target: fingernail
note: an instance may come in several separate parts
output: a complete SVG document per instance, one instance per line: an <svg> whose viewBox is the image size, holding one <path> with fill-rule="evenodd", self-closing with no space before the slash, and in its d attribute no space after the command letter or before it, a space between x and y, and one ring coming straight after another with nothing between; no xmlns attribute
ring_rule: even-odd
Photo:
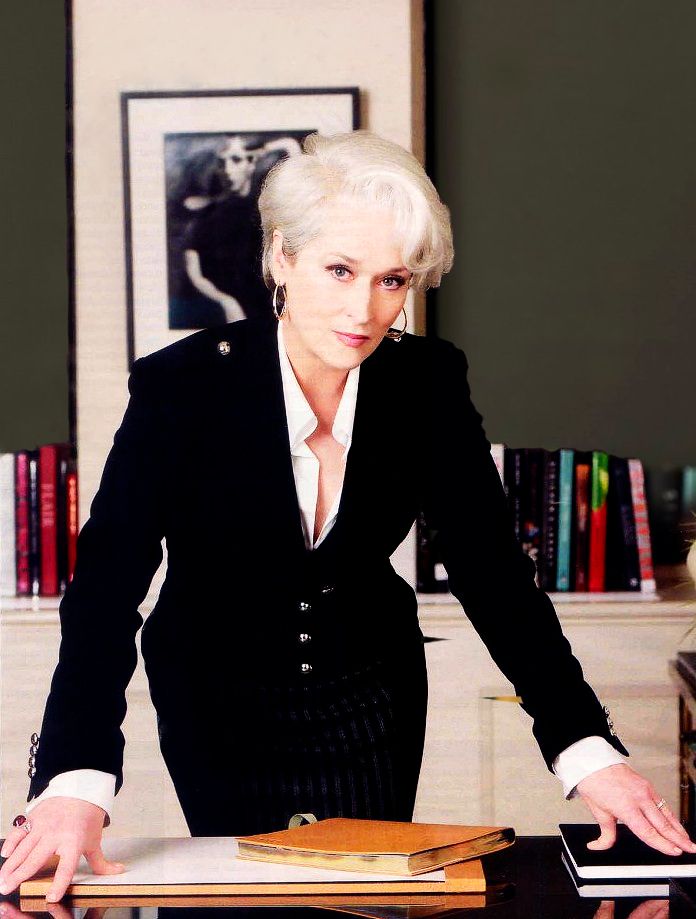
<svg viewBox="0 0 696 919"><path fill-rule="evenodd" d="M58 897L54 891L49 891L46 896L46 901L51 903L56 902L58 901Z"/></svg>
<svg viewBox="0 0 696 919"><path fill-rule="evenodd" d="M672 851L675 856L677 856L682 854L682 850L679 848L678 847L674 847Z"/></svg>
<svg viewBox="0 0 696 919"><path fill-rule="evenodd" d="M3 845L3 847L0 851L0 857L5 858L7 857L6 853L6 849Z"/></svg>

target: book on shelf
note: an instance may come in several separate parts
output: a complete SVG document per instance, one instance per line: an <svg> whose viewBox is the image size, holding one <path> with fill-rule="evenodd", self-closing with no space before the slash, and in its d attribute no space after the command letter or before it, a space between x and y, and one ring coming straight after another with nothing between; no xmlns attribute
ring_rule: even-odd
<svg viewBox="0 0 696 919"><path fill-rule="evenodd" d="M69 443L40 445L37 449L0 454L0 596L25 598L58 597L65 589L74 569L78 525L77 518L77 474Z"/></svg>
<svg viewBox="0 0 696 919"><path fill-rule="evenodd" d="M505 491L516 536L523 550L536 562L538 586L562 600L647 600L656 598L656 591L643 466L639 459L618 457L601 450L583 451L567 448L551 451L491 444L491 453ZM418 522L417 557L417 589L424 593L442 593L448 590L447 575L442 564L439 533L431 528L421 513Z"/></svg>
<svg viewBox="0 0 696 919"><path fill-rule="evenodd" d="M508 827L451 825L348 818L327 819L275 832L237 838L239 858L338 870L410 876L439 869L451 864L476 858L506 848L514 842L514 830Z"/></svg>
<svg viewBox="0 0 696 919"><path fill-rule="evenodd" d="M562 841L564 862L580 893L585 896L668 896L670 878L696 878L696 855L687 853L677 856L664 855L640 840L623 824L617 825L617 839L612 848L605 850L587 850L587 842L597 838L599 828L594 824L561 824L559 827ZM614 894L600 892L613 888ZM589 892L594 887L597 892Z"/></svg>

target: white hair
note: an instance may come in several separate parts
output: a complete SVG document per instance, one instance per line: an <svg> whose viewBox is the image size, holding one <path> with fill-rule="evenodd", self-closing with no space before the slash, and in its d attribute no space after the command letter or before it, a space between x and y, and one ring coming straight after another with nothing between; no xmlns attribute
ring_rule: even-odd
<svg viewBox="0 0 696 919"><path fill-rule="evenodd" d="M420 290L439 286L443 274L451 269L453 258L452 236L449 212L418 160L404 148L367 130L327 135L311 134L304 140L302 153L282 160L271 169L265 179L258 203L263 231L263 273L266 284L272 288L272 237L277 228L283 235L283 251L291 258L321 232L326 203L338 196L349 196L371 205L387 210L393 217L401 241L404 264L413 273L413 286Z"/></svg>

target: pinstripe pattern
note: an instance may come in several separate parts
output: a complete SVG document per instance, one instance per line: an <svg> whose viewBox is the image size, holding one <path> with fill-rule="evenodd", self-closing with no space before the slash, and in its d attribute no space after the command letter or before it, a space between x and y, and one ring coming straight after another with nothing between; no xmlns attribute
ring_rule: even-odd
<svg viewBox="0 0 696 919"><path fill-rule="evenodd" d="M254 710L246 709L254 724L254 747L248 747L240 735L230 751L231 763L220 795L219 761L197 753L195 760L161 727L162 747L190 829L194 835L236 835L284 828L294 812L312 812L319 818L346 816L411 820L418 769L399 767L404 759L403 726L394 702L403 691L393 685L385 670L374 666L333 680L280 687L257 687L246 694Z"/></svg>

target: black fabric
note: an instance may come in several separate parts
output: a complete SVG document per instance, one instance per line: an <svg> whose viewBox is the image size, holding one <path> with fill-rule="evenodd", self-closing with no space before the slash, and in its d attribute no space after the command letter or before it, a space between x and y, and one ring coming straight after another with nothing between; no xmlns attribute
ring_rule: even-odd
<svg viewBox="0 0 696 919"><path fill-rule="evenodd" d="M403 790L395 796L397 811L411 800L420 763L426 692L424 656L414 593L388 561L421 510L440 534L451 588L534 721L534 732L548 766L562 749L584 736L597 733L623 751L562 632L550 600L534 585L534 565L516 542L503 491L478 414L470 401L465 355L447 342L407 335L399 342L384 340L361 367L353 435L337 520L327 539L312 553L305 548L291 462L274 320L247 320L199 332L135 362L129 381L131 397L79 539L75 574L60 605L62 636L60 655L46 708L30 797L40 793L52 776L71 769L92 768L115 773L120 787L123 745L124 692L136 662L134 636L142 621L138 610L162 557L161 540L166 537L169 565L160 596L143 629L142 649L153 701L162 724L180 735L169 747L168 762L175 773L181 767L190 785L199 762L211 797L229 787L235 768L249 775L266 748L265 703L254 687L284 687L284 711L296 709L295 686L315 687L319 705L323 686L342 675L380 671L397 712L391 749L403 750ZM205 743L216 745L224 735L226 754L206 761ZM287 786L286 762L279 762L278 786ZM354 806L342 790L331 806ZM330 758L323 747L317 762L330 771ZM370 792L360 806L372 808L377 798Z"/></svg>

